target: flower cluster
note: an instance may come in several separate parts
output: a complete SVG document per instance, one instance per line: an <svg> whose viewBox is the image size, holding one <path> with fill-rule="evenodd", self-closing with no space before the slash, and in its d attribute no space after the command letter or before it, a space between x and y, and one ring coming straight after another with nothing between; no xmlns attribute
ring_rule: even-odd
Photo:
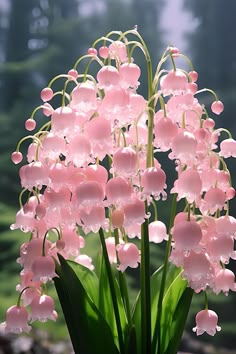
<svg viewBox="0 0 236 354"><path fill-rule="evenodd" d="M21 142L31 138L27 153L27 162L20 169L20 178L23 191L20 199L21 207L11 228L30 233L30 240L22 245L18 262L22 267L20 283L17 287L23 300L23 306L18 305L8 309L6 321L3 325L6 331L30 331L26 321L56 319L57 315L53 307L53 300L42 292L46 283L56 277L55 262L59 253L66 259L71 259L93 270L94 266L90 257L82 252L89 232L97 233L101 227L106 233L106 245L110 262L116 264L119 271L124 272L128 267L137 268L141 259L141 251L132 239L141 237L141 225L148 220L149 241L157 244L166 240L172 244L170 261L183 269L182 275L197 294L210 288L217 294L236 290L234 274L225 266L231 258L235 259L234 242L236 235L236 219L229 214L229 202L235 194L224 158L236 155L236 142L224 129L216 129L212 116L198 99L204 91L213 96L211 111L218 116L223 110L223 105L214 92L208 89L198 90L197 80L198 74L191 67L189 72L176 68L176 61L183 56L177 48L168 47L161 59L149 87L149 95L147 99L138 92L141 69L134 61L133 52L138 45L133 41L129 42L123 33L118 39L102 38L102 45L97 49L98 40L67 74L56 76L41 93L42 105L34 110L32 115L25 123L26 130L33 131L36 127L35 114L40 108L48 121L34 134L22 139L12 157L13 163L20 163L23 157L20 151ZM162 152L167 153L167 158L175 162L174 172L177 176L173 186L169 186L177 201L184 199L185 208L176 215L168 232L165 223L152 214L159 199L167 199L166 174L157 158ZM197 335L206 331L211 334L220 329L211 310L197 315ZM65 81L63 91L53 92L52 85L59 79ZM98 66L96 77L89 75L88 68L93 64ZM53 107L53 98L58 95L62 96L61 106ZM77 68L82 60L89 61L83 74ZM165 71L162 66L169 58L173 69ZM141 40L142 47L148 63L150 59ZM228 134L228 139L219 139L222 132ZM30 314L26 311L25 306L31 306ZM27 200L23 202L27 190Z"/></svg>

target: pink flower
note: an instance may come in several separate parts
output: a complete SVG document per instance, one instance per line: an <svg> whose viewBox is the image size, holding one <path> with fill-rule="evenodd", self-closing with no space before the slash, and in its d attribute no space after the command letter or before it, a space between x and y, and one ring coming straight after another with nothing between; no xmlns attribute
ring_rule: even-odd
<svg viewBox="0 0 236 354"><path fill-rule="evenodd" d="M213 286L214 291L217 295L222 291L226 294L224 295L228 295L229 291L229 290L236 291L235 275L234 274L230 269L220 269L216 274L215 278L214 287Z"/></svg>
<svg viewBox="0 0 236 354"><path fill-rule="evenodd" d="M164 223L158 220L156 221L154 221L149 224L149 241L152 242L156 243L160 243L164 240L168 240L168 236L166 226Z"/></svg>
<svg viewBox="0 0 236 354"><path fill-rule="evenodd" d="M196 315L196 327L193 328L193 331L197 333L197 335L200 335L204 333L205 332L212 336L214 336L216 332L216 331L220 331L221 329L222 328L217 325L218 321L218 317L217 315L214 311L206 309L201 311Z"/></svg>
<svg viewBox="0 0 236 354"><path fill-rule="evenodd" d="M231 157L231 156L235 158L236 156L236 141L234 139L230 138L222 141L220 145L220 150L219 155L224 157L225 158Z"/></svg>
<svg viewBox="0 0 236 354"><path fill-rule="evenodd" d="M173 71L175 70L172 70L168 72L168 74L161 77L160 84L161 90L164 96L171 95L171 94L176 95L178 95L185 92L186 91L187 79L186 75L181 71L179 70Z"/></svg>
<svg viewBox="0 0 236 354"><path fill-rule="evenodd" d="M202 182L199 174L198 171L192 169L188 169L180 173L178 179L174 182L174 186L171 190L171 193L177 193L178 195L177 199L179 200L183 198L187 199L188 203L199 202L201 196Z"/></svg>
<svg viewBox="0 0 236 354"><path fill-rule="evenodd" d="M176 223L175 222L173 229L173 239L175 242L175 246L174 244L175 249L179 250L179 249L188 251L196 249L198 247L202 237L202 233L201 228L197 222L195 221L184 221Z"/></svg>
<svg viewBox="0 0 236 354"><path fill-rule="evenodd" d="M32 322L38 320L41 322L45 322L49 319L55 321L57 321L56 320L58 316L57 312L54 309L54 302L52 298L50 296L46 295L41 295L43 296L35 296L32 302L31 303L31 312L30 317Z"/></svg>
<svg viewBox="0 0 236 354"><path fill-rule="evenodd" d="M119 244L117 247L118 257L120 263L118 267L118 269L122 272L124 272L125 271L127 267L136 268L137 268L139 263L141 259L140 254L140 252L138 248L135 244L131 243L127 243L123 244Z"/></svg>
<svg viewBox="0 0 236 354"><path fill-rule="evenodd" d="M23 307L15 305L14 305L7 310L6 315L6 322L2 323L0 326L5 332L6 333L20 333L25 332L29 333L32 327L28 325L28 322L29 318L27 310Z"/></svg>
<svg viewBox="0 0 236 354"><path fill-rule="evenodd" d="M33 281L37 281L39 280L43 283L50 281L55 277L57 277L57 275L55 272L55 264L53 259L49 256L39 256L33 261L31 269L32 269L33 274L33 278L32 279Z"/></svg>
<svg viewBox="0 0 236 354"><path fill-rule="evenodd" d="M218 100L219 101L214 101L211 106L212 112L218 115L224 110L224 106L222 102Z"/></svg>
<svg viewBox="0 0 236 354"><path fill-rule="evenodd" d="M125 147L117 149L113 156L113 166L112 171L117 174L126 177L132 176L136 174L137 172L137 164L138 158L137 160L137 155L134 149L128 146L129 147Z"/></svg>
<svg viewBox="0 0 236 354"><path fill-rule="evenodd" d="M82 254L80 255L74 259L74 261L82 265L92 271L95 269L94 265L92 263L92 258L85 254Z"/></svg>
<svg viewBox="0 0 236 354"><path fill-rule="evenodd" d="M143 173L141 177L141 185L143 188L143 194L147 196L153 195L154 199L158 200L162 194L164 200L165 198L166 200L166 193L164 190L166 187L166 175L164 171L160 168L152 167L146 169Z"/></svg>

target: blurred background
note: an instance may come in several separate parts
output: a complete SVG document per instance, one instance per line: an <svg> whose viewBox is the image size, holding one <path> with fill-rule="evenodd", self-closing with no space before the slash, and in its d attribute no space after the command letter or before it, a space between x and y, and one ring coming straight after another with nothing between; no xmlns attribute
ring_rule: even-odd
<svg viewBox="0 0 236 354"><path fill-rule="evenodd" d="M20 270L15 261L18 256L19 246L24 240L22 233L9 231L9 225L14 222L16 210L18 209L18 196L20 188L17 167L13 165L10 159L11 152L15 150L17 141L25 135L24 122L30 115L35 106L41 103L39 93L52 77L60 73L67 73L78 57L85 53L94 40L112 30L126 30L138 25L138 29L148 45L155 65L163 50L170 44L176 46L190 58L199 74L199 87L213 88L225 105L225 112L217 119L217 124L231 130L236 138L236 52L235 39L236 5L235 0L144 0L0 0L0 322L4 321L6 308L15 303L17 296L14 286L19 282L18 274ZM188 323L188 331L186 335L194 353L219 353L222 346L222 353L230 352L236 353L235 337L236 333L236 295L210 297L210 306L218 313L222 330L211 341L217 349L208 344L196 349L195 336L190 332L194 324L194 313L203 307L201 295L194 300ZM54 323L47 325L48 337L55 343L68 336L61 316L56 328ZM233 184L236 188L236 164L232 161L228 160L232 173ZM232 205L231 214L236 217L236 207ZM202 336L201 341L208 343L208 336ZM233 263L230 267L235 270Z"/></svg>

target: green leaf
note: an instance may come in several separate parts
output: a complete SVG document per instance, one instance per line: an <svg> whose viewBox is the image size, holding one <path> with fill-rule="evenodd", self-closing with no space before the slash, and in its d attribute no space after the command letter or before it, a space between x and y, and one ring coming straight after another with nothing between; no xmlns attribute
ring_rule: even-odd
<svg viewBox="0 0 236 354"><path fill-rule="evenodd" d="M71 263L67 262L61 255L57 255L61 264L56 266L56 270L59 277L54 278L56 288L70 335L74 349L76 354L105 354L103 353L115 354L119 353L114 341L113 335L109 326L103 316L94 303L92 299L87 293L83 285L78 276L75 271L72 268ZM74 264L72 265L76 268Z"/></svg>
<svg viewBox="0 0 236 354"><path fill-rule="evenodd" d="M86 292L90 297L97 307L98 307L99 297L99 281L97 275L86 267L73 261L68 260L67 262L74 271L77 276L79 279Z"/></svg>
<svg viewBox="0 0 236 354"><path fill-rule="evenodd" d="M166 354L174 354L177 352L182 336L185 326L187 317L191 303L194 290L190 288L186 288L183 293L179 301L175 311L173 317L170 335L170 339Z"/></svg>
<svg viewBox="0 0 236 354"><path fill-rule="evenodd" d="M118 336L113 304L109 283L106 269L104 260L101 264L101 269L99 277L99 309L108 323L111 329L116 342L118 345ZM122 330L123 333L126 334L127 328L127 319L123 302L121 295L119 286L117 281L114 276L114 283L116 296L119 312Z"/></svg>
<svg viewBox="0 0 236 354"><path fill-rule="evenodd" d="M181 278L181 270L169 262L162 307L161 328L162 337L161 338L161 353L165 353L172 354L178 345L182 335L190 305L192 292L188 288L186 290L187 282ZM152 332L152 342L156 341L157 337L157 333L155 330L155 326L158 314L158 305L159 293L163 270L163 265L151 276L151 310ZM141 329L141 303L140 294L138 294L134 307L133 314L133 320L136 328L137 340L137 353L142 354L141 349L141 341L138 339L142 336ZM168 351L166 352L168 346Z"/></svg>
<svg viewBox="0 0 236 354"><path fill-rule="evenodd" d="M175 277L170 285L167 290L164 297L162 305L161 330L161 342L160 344L161 348L160 353L167 353L167 349L171 341L173 341L173 346L177 345L184 328L185 323L191 301L191 292L185 291L187 286L187 281L182 279L180 269L179 274ZM184 312L183 316L181 315L182 320L184 321L179 328L181 318L180 320L178 317L182 311ZM185 304L184 300L188 302Z"/></svg>
<svg viewBox="0 0 236 354"><path fill-rule="evenodd" d="M151 315L152 321L152 329L153 329L155 321L157 314L157 304L158 298L161 279L163 267L162 265L151 277L151 307L152 311ZM133 309L133 314L132 318L135 325L136 330L137 342L137 353L141 354L141 335L142 337L141 328L141 301L140 292L139 292L136 299Z"/></svg>

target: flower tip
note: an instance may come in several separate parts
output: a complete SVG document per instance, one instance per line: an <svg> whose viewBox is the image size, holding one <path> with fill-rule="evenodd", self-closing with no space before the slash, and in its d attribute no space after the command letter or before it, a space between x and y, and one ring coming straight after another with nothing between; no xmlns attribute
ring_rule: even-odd
<svg viewBox="0 0 236 354"><path fill-rule="evenodd" d="M16 151L11 154L11 159L14 164L18 164L22 161L23 157L22 153L18 151Z"/></svg>
<svg viewBox="0 0 236 354"><path fill-rule="evenodd" d="M218 100L216 101L214 101L211 106L211 108L212 112L218 115L223 112L224 108L224 106L222 102Z"/></svg>
<svg viewBox="0 0 236 354"><path fill-rule="evenodd" d="M51 88L47 87L43 89L42 90L40 96L43 101L46 102L51 100L53 96L53 90Z"/></svg>

